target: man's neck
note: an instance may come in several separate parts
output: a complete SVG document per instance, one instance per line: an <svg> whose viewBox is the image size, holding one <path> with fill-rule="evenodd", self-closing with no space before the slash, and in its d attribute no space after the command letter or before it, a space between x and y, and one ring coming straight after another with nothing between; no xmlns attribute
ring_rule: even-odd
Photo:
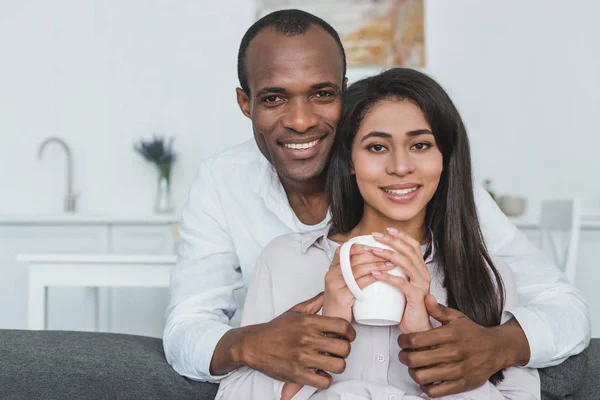
<svg viewBox="0 0 600 400"><path fill-rule="evenodd" d="M324 188L325 177L320 177L310 181L296 182L284 179L280 177L283 186L287 196L290 206L298 218L303 224L310 225L314 225L319 223L324 220L327 214L328 206Z"/></svg>

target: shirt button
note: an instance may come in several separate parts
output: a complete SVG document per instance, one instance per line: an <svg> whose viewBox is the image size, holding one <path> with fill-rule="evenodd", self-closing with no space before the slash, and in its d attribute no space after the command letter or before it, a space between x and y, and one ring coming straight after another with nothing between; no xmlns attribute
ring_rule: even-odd
<svg viewBox="0 0 600 400"><path fill-rule="evenodd" d="M381 354L377 356L377 361L381 363L383 363L385 360L385 356Z"/></svg>

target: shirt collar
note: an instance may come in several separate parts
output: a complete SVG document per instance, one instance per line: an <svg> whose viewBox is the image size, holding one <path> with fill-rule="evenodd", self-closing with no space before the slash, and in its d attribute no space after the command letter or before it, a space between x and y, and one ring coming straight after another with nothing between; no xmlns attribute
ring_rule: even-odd
<svg viewBox="0 0 600 400"><path fill-rule="evenodd" d="M324 228L308 232L302 235L301 240L301 250L304 255L312 245L326 252L331 259L333 258L333 254L335 250L328 239L328 235L331 227L331 222L324 227Z"/></svg>
<svg viewBox="0 0 600 400"><path fill-rule="evenodd" d="M287 226L293 231L297 230L294 213L289 204L289 201L279 177L274 167L262 154L258 148L256 149L259 165L258 174L254 189L254 192L260 196L268 209L272 212Z"/></svg>

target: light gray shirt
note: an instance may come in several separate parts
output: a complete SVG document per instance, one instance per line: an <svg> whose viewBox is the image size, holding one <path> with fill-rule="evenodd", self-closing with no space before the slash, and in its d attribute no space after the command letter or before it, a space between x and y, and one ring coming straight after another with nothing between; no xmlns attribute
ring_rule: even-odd
<svg viewBox="0 0 600 400"><path fill-rule="evenodd" d="M327 239L328 228L303 234L289 234L273 240L258 259L245 304L242 325L265 323L285 312L294 305L312 297L324 289L324 278L334 254L337 244ZM347 360L346 370L341 375L333 375L332 384L328 390L321 391L306 385L293 400L321 400L325 399L360 400L370 399L401 400L428 398L410 376L407 367L399 362L398 355L400 349L396 340L401 332L398 326L388 327L367 326L354 323L357 335L351 346L351 352ZM505 370L505 380L496 386L488 382L476 390L458 395L444 397L444 399L511 399L541 399L539 374L536 369L512 367ZM234 399L239 400L257 400L280 399L284 383L273 379L259 372L243 367L222 380L216 400ZM508 311L517 306L517 293L510 269L502 259L495 258L494 263L504 281L506 296L504 310ZM446 304L446 293L443 287L443 273L430 256L426 262L432 277L430 291L440 303ZM503 313L503 323L513 317L508 313ZM441 325L432 319L431 324L435 327Z"/></svg>

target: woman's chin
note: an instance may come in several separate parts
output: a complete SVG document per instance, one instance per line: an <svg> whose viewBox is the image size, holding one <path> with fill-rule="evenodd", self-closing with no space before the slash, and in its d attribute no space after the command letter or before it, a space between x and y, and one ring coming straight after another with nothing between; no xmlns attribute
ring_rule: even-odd
<svg viewBox="0 0 600 400"><path fill-rule="evenodd" d="M407 223L412 221L419 217L421 213L419 209L419 211L404 210L400 211L398 212L388 212L382 213L389 219L399 223Z"/></svg>

